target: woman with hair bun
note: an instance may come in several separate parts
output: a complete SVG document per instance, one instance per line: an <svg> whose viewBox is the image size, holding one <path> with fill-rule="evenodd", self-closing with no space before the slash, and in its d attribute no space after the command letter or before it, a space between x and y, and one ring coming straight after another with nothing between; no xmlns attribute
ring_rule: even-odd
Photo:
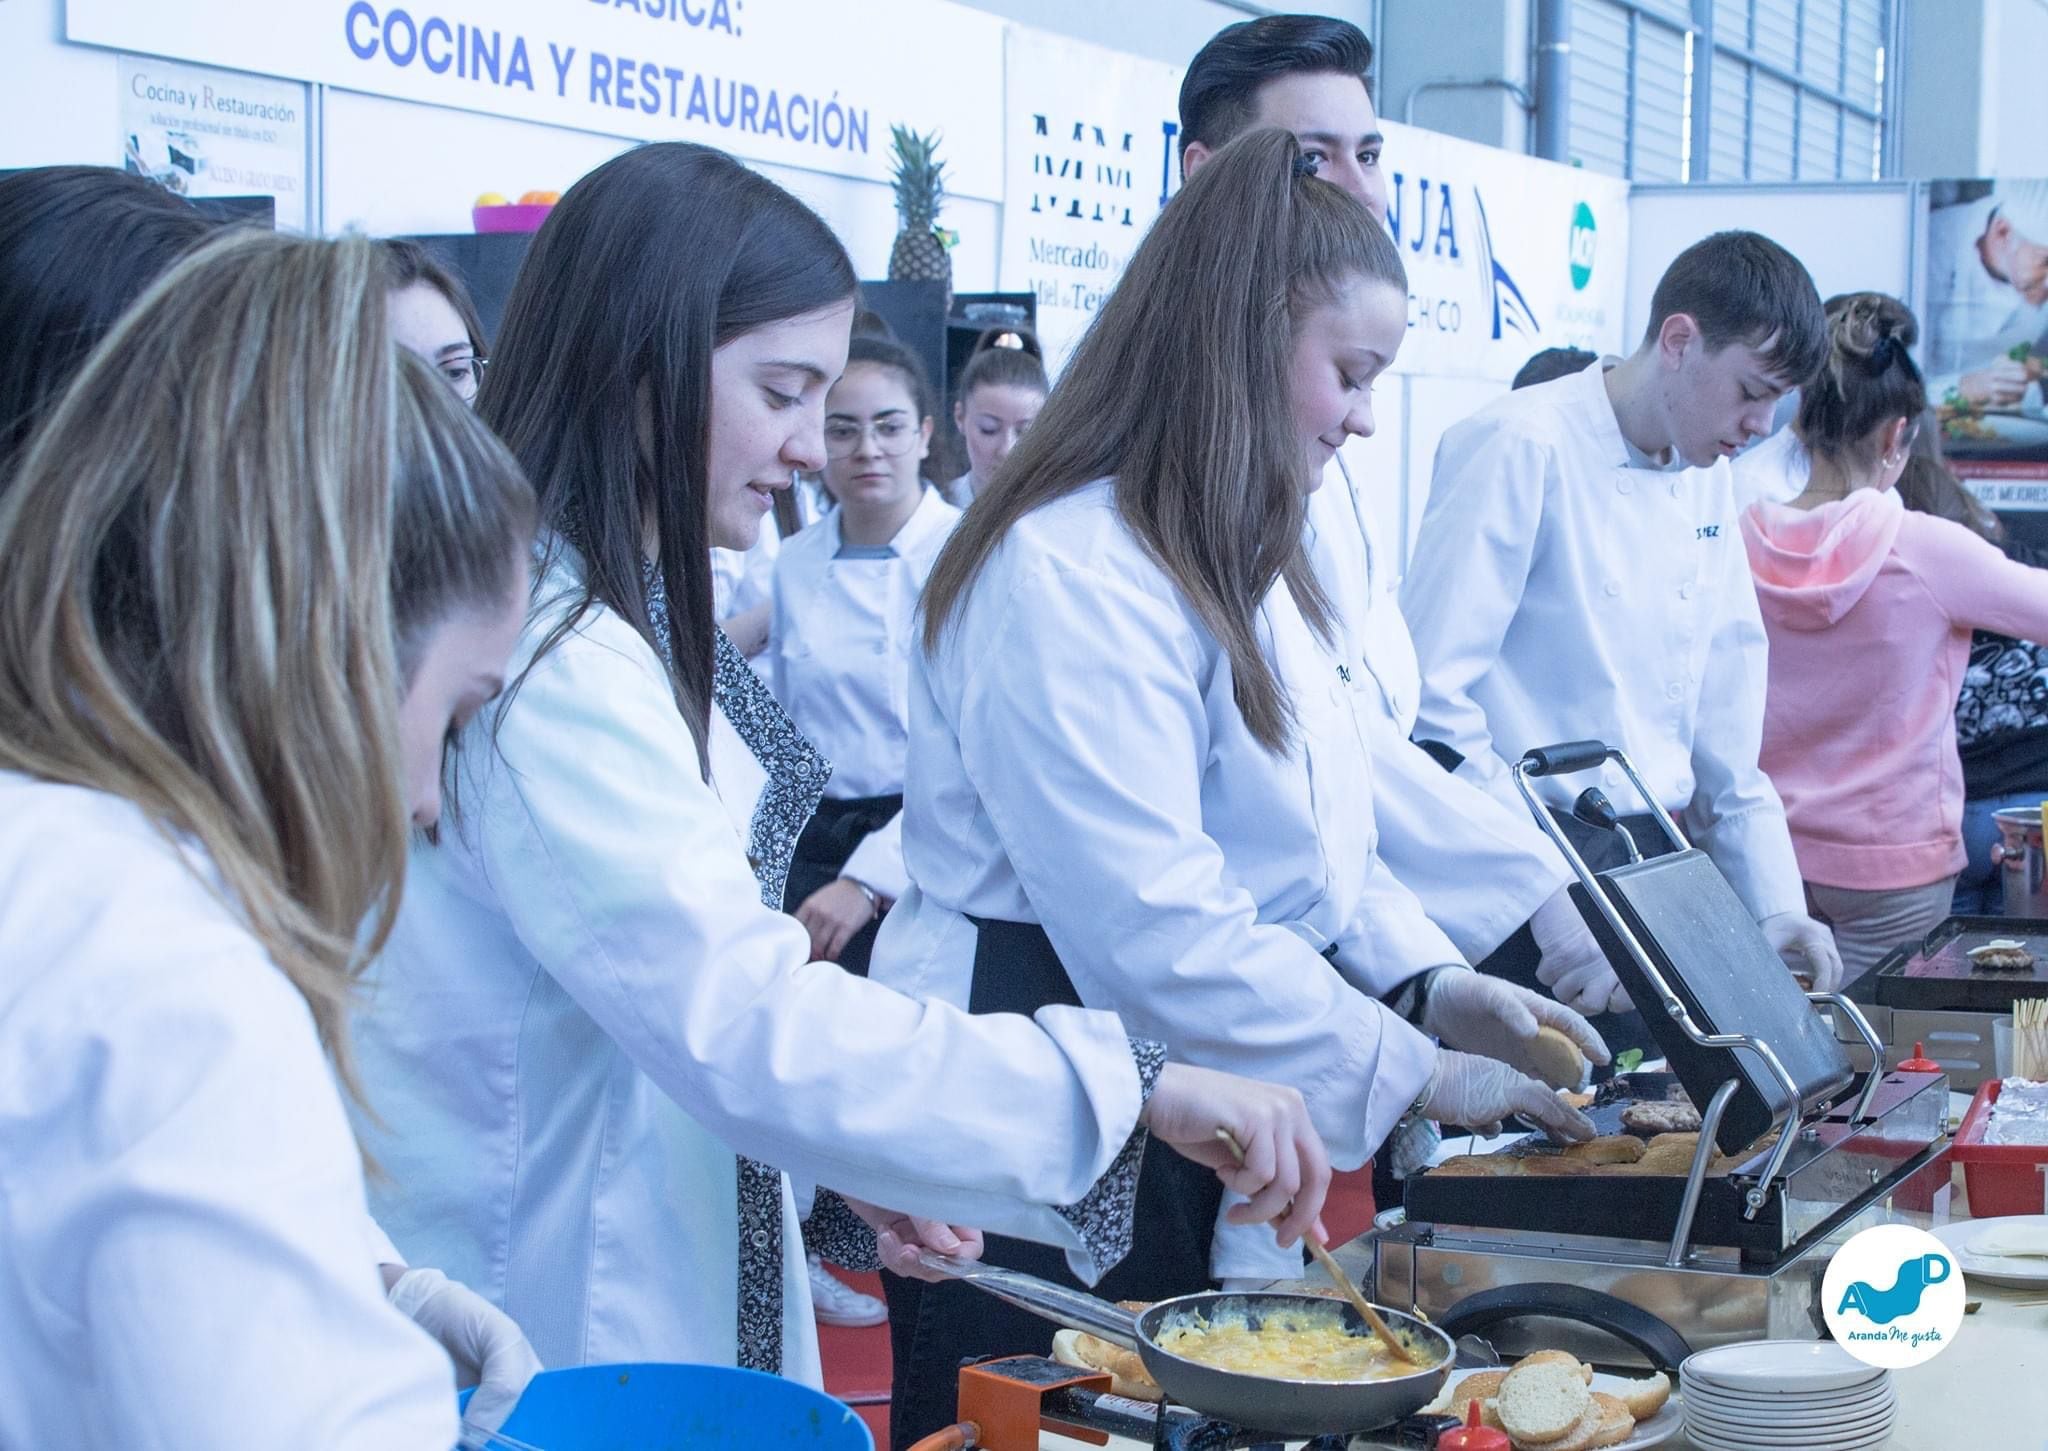
<svg viewBox="0 0 2048 1451"><path fill-rule="evenodd" d="M1828 310L1829 354L1821 375L1804 390L1796 427L1811 461L1805 490L1787 504L1759 502L1740 521L1769 637L1769 677L1761 761L1782 796L1811 911L1832 927L1848 982L1867 972L1890 948L1918 938L1950 914L1954 882L1966 859L1961 833L1964 790L1957 750L1955 708L1975 628L2036 640L2048 634L2048 575L2012 561L1982 535L1961 523L1906 509L1896 491L1929 403L1924 379L1908 351L1918 337L1914 315L1897 299L1868 291L1832 299Z"/></svg>
<svg viewBox="0 0 2048 1451"><path fill-rule="evenodd" d="M953 421L965 442L970 468L946 487L947 500L962 509L988 484L997 466L1009 455L1043 406L1050 388L1040 344L1032 332L1016 327L991 327L981 334L958 382Z"/></svg>

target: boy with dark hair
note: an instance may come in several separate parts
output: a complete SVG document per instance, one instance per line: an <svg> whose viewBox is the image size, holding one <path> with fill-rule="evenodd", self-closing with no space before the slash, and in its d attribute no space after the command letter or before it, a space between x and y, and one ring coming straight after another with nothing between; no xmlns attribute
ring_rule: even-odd
<svg viewBox="0 0 2048 1451"><path fill-rule="evenodd" d="M1669 266L1653 297L1653 319L1641 347L1625 360L1510 393L1445 434L1402 599L1425 675L1418 736L1440 741L1462 759L1457 772L1518 805L1508 766L1533 746L1595 738L1626 749L1661 803L1719 866L1792 970L1831 990L1842 964L1827 930L1809 916L1779 796L1758 765L1765 679L1765 636L1737 525L1731 456L1769 428L1778 398L1814 377L1826 355L1827 328L1819 297L1804 267L1780 246L1751 232L1722 232L1694 245ZM1623 859L1617 836L1570 820L1571 800L1589 781L1583 776L1544 783L1553 810L1601 867ZM1625 1011L1627 998L1607 966L1571 990L1583 1011ZM1549 967L1507 950L1486 965L1511 978L1557 986ZM1644 1042L1640 1021L1594 1019L1614 1049ZM1626 780L1610 765L1599 783L1624 810L1634 805ZM1633 834L1646 853L1663 839L1646 814Z"/></svg>
<svg viewBox="0 0 2048 1451"><path fill-rule="evenodd" d="M1598 360L1598 355L1586 349L1567 347L1556 347L1542 350L1531 356L1512 380L1511 388L1517 390L1532 386L1582 371Z"/></svg>
<svg viewBox="0 0 2048 1451"><path fill-rule="evenodd" d="M1216 150L1253 126L1278 126L1293 132L1307 155L1318 163L1318 175L1356 196L1384 222L1389 200L1380 165L1383 138L1365 80L1374 54L1370 40L1353 24L1326 16L1278 14L1234 24L1217 33L1190 62L1179 94L1180 144L1184 175L1191 175Z"/></svg>

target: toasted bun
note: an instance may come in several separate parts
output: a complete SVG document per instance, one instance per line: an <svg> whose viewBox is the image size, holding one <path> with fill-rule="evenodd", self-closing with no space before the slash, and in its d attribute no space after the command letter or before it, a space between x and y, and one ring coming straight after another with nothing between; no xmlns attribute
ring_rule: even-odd
<svg viewBox="0 0 2048 1451"><path fill-rule="evenodd" d="M1083 1332L1065 1329L1054 1333L1053 1360L1078 1369L1107 1373L1111 1376L1114 1393L1134 1399L1157 1400L1163 1395L1161 1389L1151 1378L1138 1354ZM1145 1308L1142 1304L1124 1308Z"/></svg>
<svg viewBox="0 0 2048 1451"><path fill-rule="evenodd" d="M1575 1090L1583 1086L1588 1068L1587 1059L1577 1045L1560 1030L1543 1025L1527 1046L1529 1061L1536 1074L1553 1088Z"/></svg>
<svg viewBox="0 0 2048 1451"><path fill-rule="evenodd" d="M1658 1413L1668 1402L1672 1389L1669 1377L1662 1373L1657 1373L1646 1379L1628 1381L1618 1397L1636 1420L1646 1420Z"/></svg>
<svg viewBox="0 0 2048 1451"><path fill-rule="evenodd" d="M1429 1174L1455 1177L1498 1176L1521 1172L1509 1155L1462 1155L1448 1159L1429 1170Z"/></svg>
<svg viewBox="0 0 2048 1451"><path fill-rule="evenodd" d="M1556 1441L1573 1433L1591 1405L1590 1393L1576 1360L1569 1364L1550 1362L1518 1365L1503 1382L1497 1401L1503 1426L1515 1442L1543 1443ZM1598 1425L1597 1411L1593 1424Z"/></svg>

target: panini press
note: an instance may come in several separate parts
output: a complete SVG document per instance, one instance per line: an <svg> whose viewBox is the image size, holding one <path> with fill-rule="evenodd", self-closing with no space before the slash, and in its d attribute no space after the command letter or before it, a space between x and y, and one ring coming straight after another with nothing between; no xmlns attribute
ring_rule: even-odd
<svg viewBox="0 0 2048 1451"><path fill-rule="evenodd" d="M1719 870L1686 840L1621 751L1591 741L1531 750L1513 769L1516 785L1579 879L1571 893L1703 1121L1689 1176L1541 1175L1410 1177L1405 1186L1406 1223L1376 1237L1372 1270L1376 1300L1427 1315L1453 1336L1483 1334L1509 1355L1555 1346L1603 1364L1674 1369L1692 1350L1762 1338L1824 1338L1819 1284L1834 1247L1856 1231L1932 1196L1948 1165L1933 1162L1945 1140L1949 1082L1943 1073L1857 1072L1816 1003L1828 1004L1880 1063L1884 1048L1859 1009L1841 994L1804 993ZM1630 861L1595 874L1530 786L1533 779L1596 769L1617 763L1676 850L1647 860L1623 832ZM1603 796L1587 791L1573 814L1613 829L1617 818ZM1711 1175L1715 1147L1737 1161ZM1754 1153L1748 1147L1776 1128L1776 1141ZM1596 1123L1620 1113L1611 1105L1595 1108Z"/></svg>

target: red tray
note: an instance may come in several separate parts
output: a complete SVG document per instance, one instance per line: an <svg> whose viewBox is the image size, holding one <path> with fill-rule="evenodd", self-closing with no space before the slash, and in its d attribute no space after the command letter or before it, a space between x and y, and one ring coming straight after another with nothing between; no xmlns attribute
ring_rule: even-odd
<svg viewBox="0 0 2048 1451"><path fill-rule="evenodd" d="M1995 1078L1984 1083L1974 1095L1953 1144L1953 1159L1964 1167L1971 1218L2042 1214L2044 1210L2044 1196L2048 1196L2048 1179L2044 1179L2043 1167L2048 1164L2048 1145L1987 1145L1982 1142L1991 1104L1997 1100L2003 1082Z"/></svg>

